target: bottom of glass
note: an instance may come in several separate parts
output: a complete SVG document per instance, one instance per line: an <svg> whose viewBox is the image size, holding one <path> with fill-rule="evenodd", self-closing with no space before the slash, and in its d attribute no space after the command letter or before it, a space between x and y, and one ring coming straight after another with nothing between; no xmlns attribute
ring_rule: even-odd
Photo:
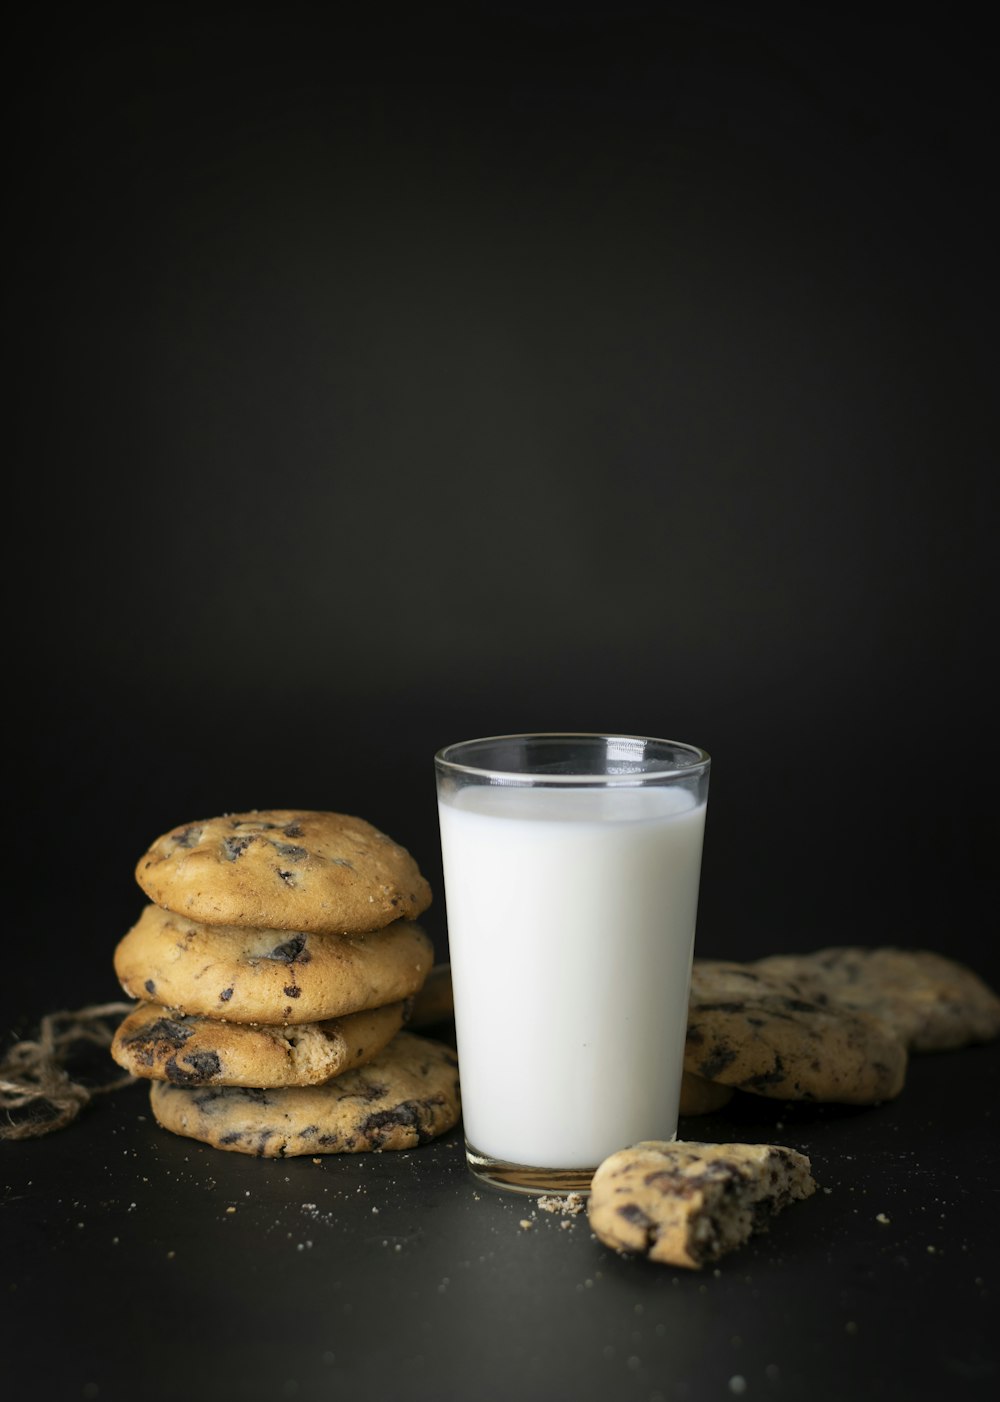
<svg viewBox="0 0 1000 1402"><path fill-rule="evenodd" d="M561 1195L589 1192L595 1168L579 1169L542 1168L502 1161L483 1154L466 1141L466 1156L469 1169L476 1178L490 1187L530 1195L546 1194Z"/></svg>

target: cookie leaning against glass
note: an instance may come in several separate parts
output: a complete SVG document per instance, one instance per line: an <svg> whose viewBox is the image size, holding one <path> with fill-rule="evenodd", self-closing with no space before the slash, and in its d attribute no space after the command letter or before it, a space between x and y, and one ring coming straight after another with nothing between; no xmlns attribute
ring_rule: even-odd
<svg viewBox="0 0 1000 1402"><path fill-rule="evenodd" d="M338 1095L359 1068L407 1046L410 1059L422 1041L433 1058L439 1044L400 1032L433 964L433 944L415 919L431 902L431 890L411 854L365 820L339 813L281 809L245 812L179 825L154 841L135 867L136 880L151 901L115 949L114 967L125 992L139 1001L115 1034L111 1055L121 1066L153 1082L150 1102L161 1126L183 1133L155 1086L165 1082L180 1087L241 1087L249 1093L233 1103L235 1113L259 1091L275 1089L291 1097L288 1114L309 1088ZM450 1129L459 1116L457 1088L420 1127L420 1142ZM350 1138L354 1147L397 1147L362 1136L330 1135L317 1152L344 1152ZM223 1146L267 1154L250 1124Z"/></svg>

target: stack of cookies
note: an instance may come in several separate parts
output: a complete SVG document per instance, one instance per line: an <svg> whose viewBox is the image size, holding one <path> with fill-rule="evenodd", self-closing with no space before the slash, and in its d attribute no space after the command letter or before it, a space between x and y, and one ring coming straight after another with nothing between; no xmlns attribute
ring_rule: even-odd
<svg viewBox="0 0 1000 1402"><path fill-rule="evenodd" d="M326 811L256 810L180 825L157 839L138 862L135 877L150 901L114 951L114 969L126 994L139 1001L116 1031L111 1053L120 1066L151 1081L151 1109L161 1127L225 1149L269 1156L409 1148L442 1134L458 1122L460 1108L456 1054L451 1048L406 1028L409 1013L433 966L433 945L415 919L431 904L431 890L410 853L361 818Z"/></svg>

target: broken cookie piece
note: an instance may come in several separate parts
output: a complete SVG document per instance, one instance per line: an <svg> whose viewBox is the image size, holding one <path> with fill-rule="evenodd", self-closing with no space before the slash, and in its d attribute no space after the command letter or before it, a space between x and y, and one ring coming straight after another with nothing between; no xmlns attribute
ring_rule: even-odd
<svg viewBox="0 0 1000 1402"><path fill-rule="evenodd" d="M644 1141L614 1153L602 1162L593 1177L588 1209L590 1225L598 1239L621 1254L638 1254L659 1262L696 1270L741 1246L771 1218L794 1201L808 1198L816 1189L808 1157L794 1150L778 1145L710 1144L688 1141Z"/></svg>

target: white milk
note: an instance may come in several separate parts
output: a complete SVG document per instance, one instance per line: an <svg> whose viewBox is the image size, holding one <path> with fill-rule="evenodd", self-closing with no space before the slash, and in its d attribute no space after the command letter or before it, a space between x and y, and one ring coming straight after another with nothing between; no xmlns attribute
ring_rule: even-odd
<svg viewBox="0 0 1000 1402"><path fill-rule="evenodd" d="M673 1138L676 1129L706 806L681 788L529 788L498 785L465 787L439 804L449 940L466 1139L480 1153L503 1161L543 1168L593 1168L611 1152L643 1138Z"/></svg>

